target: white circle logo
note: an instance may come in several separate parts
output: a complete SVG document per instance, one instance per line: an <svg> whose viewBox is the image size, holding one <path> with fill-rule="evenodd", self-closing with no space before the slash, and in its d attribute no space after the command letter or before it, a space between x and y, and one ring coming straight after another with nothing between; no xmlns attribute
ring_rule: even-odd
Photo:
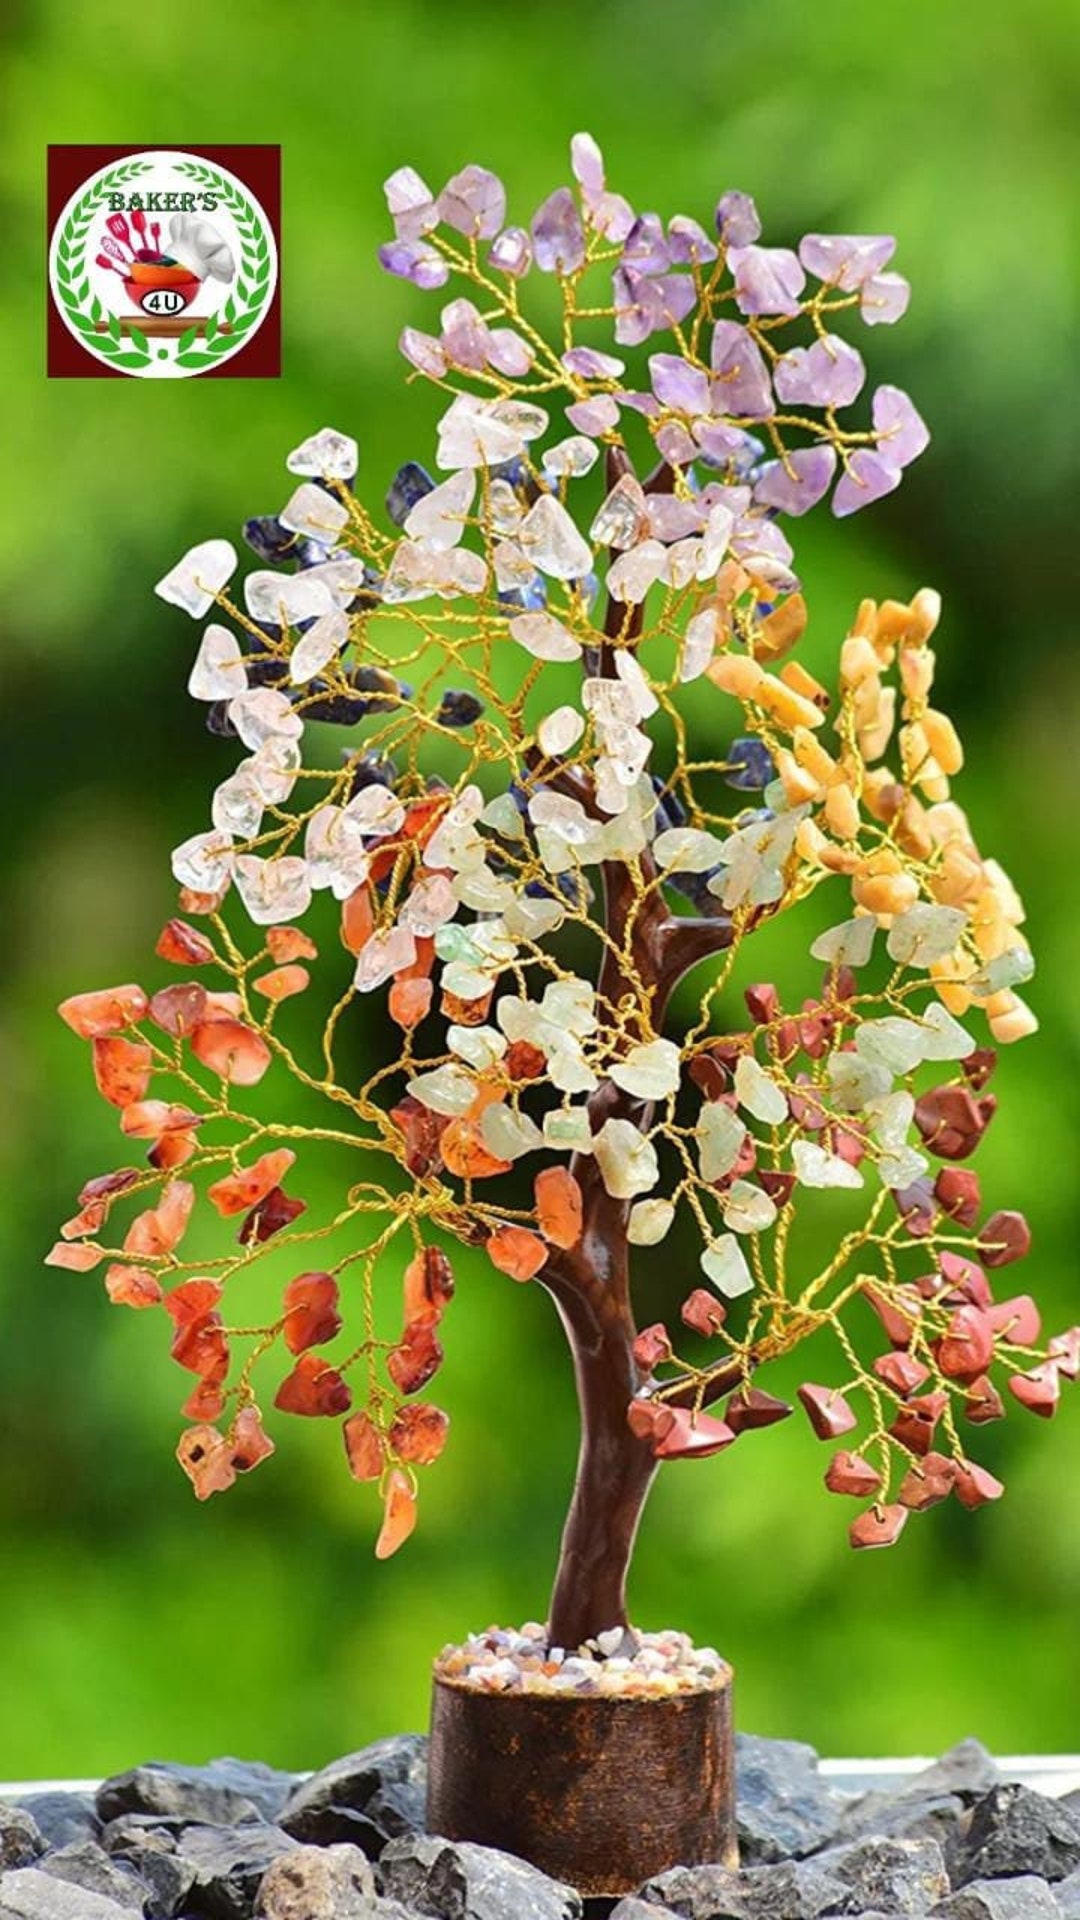
<svg viewBox="0 0 1080 1920"><path fill-rule="evenodd" d="M146 152L103 167L87 178L67 202L52 233L49 254L49 283L58 314L86 352L117 370L138 377L184 379L224 364L252 339L268 313L277 283L277 251L272 225L253 193L231 172L181 150Z"/></svg>

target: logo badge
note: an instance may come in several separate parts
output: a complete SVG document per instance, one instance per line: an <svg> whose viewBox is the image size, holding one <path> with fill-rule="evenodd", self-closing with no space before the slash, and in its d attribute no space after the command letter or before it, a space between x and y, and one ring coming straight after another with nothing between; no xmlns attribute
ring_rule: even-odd
<svg viewBox="0 0 1080 1920"><path fill-rule="evenodd" d="M202 375L276 377L280 372L279 266L280 148L267 146L160 149L49 147L49 274L48 374L63 377L127 376L175 380Z"/></svg>

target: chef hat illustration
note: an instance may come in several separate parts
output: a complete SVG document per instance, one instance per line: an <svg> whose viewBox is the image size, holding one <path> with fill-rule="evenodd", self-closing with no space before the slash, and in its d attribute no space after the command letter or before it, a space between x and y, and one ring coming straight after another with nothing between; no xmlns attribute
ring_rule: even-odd
<svg viewBox="0 0 1080 1920"><path fill-rule="evenodd" d="M202 281L209 275L227 283L234 278L235 266L231 249L219 230L209 220L185 213L173 214L170 223L169 254Z"/></svg>

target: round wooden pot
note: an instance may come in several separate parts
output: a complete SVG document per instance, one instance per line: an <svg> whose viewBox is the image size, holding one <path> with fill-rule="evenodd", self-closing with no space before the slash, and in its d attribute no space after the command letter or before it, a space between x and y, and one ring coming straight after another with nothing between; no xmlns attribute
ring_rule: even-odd
<svg viewBox="0 0 1080 1920"><path fill-rule="evenodd" d="M588 1896L625 1894L673 1865L712 1862L737 1865L731 1670L709 1690L658 1698L494 1693L438 1678L434 1681L427 1815L428 1831L448 1839L475 1842L509 1851Z"/></svg>

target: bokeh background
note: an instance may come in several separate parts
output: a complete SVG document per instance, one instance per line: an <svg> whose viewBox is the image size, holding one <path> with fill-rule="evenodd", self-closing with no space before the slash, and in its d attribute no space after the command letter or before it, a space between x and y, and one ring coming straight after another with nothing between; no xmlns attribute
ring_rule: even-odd
<svg viewBox="0 0 1080 1920"><path fill-rule="evenodd" d="M979 1159L989 1195L1028 1207L1037 1249L1026 1273L1059 1324L1076 1318L1078 712L1076 472L1080 20L1074 0L908 0L902 9L849 0L609 0L528 8L496 0L327 1L306 15L260 0L166 6L14 0L4 31L3 463L0 559L4 811L0 1021L0 1777L104 1772L153 1754L197 1759L226 1749L301 1767L424 1718L429 1653L461 1630L542 1610L572 1469L575 1431L566 1356L545 1299L478 1267L462 1271L443 1389L456 1441L428 1483L416 1541L388 1567L372 1562L373 1501L342 1472L334 1434L295 1423L275 1461L228 1498L198 1509L172 1459L179 1381L146 1317L107 1311L95 1279L43 1270L39 1260L85 1174L112 1163L116 1139L77 1044L52 1013L64 992L136 973L172 903L166 849L199 825L223 762L182 691L196 630L150 596L151 583L188 544L283 502L285 450L326 421L359 433L370 494L430 442L433 397L404 385L393 342L407 319L426 325L423 296L376 271L384 175L407 159L438 181L473 157L502 171L523 214L565 175L568 135L589 126L607 150L611 179L638 205L708 214L722 189L752 189L775 242L814 228L896 232L916 297L904 326L866 339L875 373L911 387L937 438L901 491L852 523L803 523L798 549L823 656L862 594L904 594L930 579L945 593L940 676L970 749L961 798L1026 895L1041 971L1034 991L1044 1030L1000 1068L1002 1110ZM894 1554L850 1556L843 1508L821 1489L824 1450L794 1420L730 1459L666 1473L645 1521L633 1592L641 1623L679 1623L735 1660L743 1725L843 1752L927 1751L973 1730L1003 1750L1080 1746L1080 1404L1067 1404L1054 1431L1018 1416L985 1446L1011 1497L974 1518L945 1509L913 1525ZM278 381L46 381L43 370L43 156L46 142L274 141L284 145L284 376Z"/></svg>

